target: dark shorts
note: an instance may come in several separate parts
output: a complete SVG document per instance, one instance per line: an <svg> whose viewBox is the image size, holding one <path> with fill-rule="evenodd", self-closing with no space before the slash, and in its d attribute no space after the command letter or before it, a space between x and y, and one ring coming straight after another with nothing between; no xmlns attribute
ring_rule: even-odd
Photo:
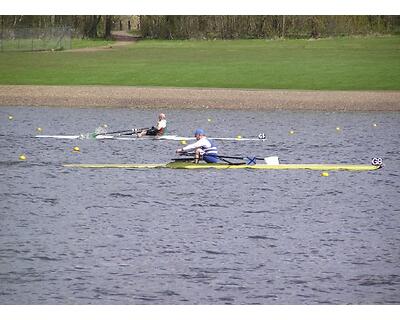
<svg viewBox="0 0 400 320"><path fill-rule="evenodd" d="M153 127L151 128L146 131L146 135L153 136L155 136L159 134L159 131L155 128Z"/></svg>
<svg viewBox="0 0 400 320"><path fill-rule="evenodd" d="M205 162L210 163L217 163L218 161L218 157L211 155L203 155L203 157L202 157Z"/></svg>

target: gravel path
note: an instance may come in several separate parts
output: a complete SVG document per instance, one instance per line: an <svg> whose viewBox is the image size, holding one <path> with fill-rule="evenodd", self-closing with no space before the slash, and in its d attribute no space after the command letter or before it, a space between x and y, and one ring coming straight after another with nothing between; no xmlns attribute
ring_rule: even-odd
<svg viewBox="0 0 400 320"><path fill-rule="evenodd" d="M351 111L400 111L400 91L318 91L296 90L259 90L225 89L177 88L151 87L107 86L44 86L22 85L2 85L0 89L0 106L43 106L66 107L97 107L104 106L108 107L175 108L218 108L225 109L300 110Z"/></svg>

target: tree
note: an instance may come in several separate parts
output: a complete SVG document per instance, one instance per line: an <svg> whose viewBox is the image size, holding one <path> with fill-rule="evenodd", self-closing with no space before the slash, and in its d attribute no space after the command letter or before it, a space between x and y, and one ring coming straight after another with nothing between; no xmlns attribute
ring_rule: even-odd
<svg viewBox="0 0 400 320"><path fill-rule="evenodd" d="M107 39L111 39L111 35L112 21L112 16L108 15L106 15L105 18L105 31L104 38Z"/></svg>
<svg viewBox="0 0 400 320"><path fill-rule="evenodd" d="M101 16L93 15L95 16L85 16L84 23L84 37L91 38L96 38L98 37L97 32L97 28L99 23L101 19Z"/></svg>

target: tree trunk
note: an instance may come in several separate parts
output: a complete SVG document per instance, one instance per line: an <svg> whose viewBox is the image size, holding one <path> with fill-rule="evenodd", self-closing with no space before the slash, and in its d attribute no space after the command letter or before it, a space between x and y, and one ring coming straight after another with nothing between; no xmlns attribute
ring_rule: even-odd
<svg viewBox="0 0 400 320"><path fill-rule="evenodd" d="M99 21L100 23L101 16L95 16L90 16L86 17L85 21L84 36L90 38L97 38L97 28Z"/></svg>
<svg viewBox="0 0 400 320"><path fill-rule="evenodd" d="M106 16L105 17L105 39L110 40L111 38L111 34L112 20L112 16L108 15Z"/></svg>

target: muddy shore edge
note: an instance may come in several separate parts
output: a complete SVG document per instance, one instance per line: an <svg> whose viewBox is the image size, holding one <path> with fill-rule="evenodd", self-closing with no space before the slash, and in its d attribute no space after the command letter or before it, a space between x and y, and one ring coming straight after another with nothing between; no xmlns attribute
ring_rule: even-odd
<svg viewBox="0 0 400 320"><path fill-rule="evenodd" d="M206 108L221 109L291 110L340 111L400 111L400 91L330 91L288 90L227 89L211 88L176 88L154 87L106 86L70 86L0 85L0 106L37 106L60 107L99 107L162 108L202 109Z"/></svg>

